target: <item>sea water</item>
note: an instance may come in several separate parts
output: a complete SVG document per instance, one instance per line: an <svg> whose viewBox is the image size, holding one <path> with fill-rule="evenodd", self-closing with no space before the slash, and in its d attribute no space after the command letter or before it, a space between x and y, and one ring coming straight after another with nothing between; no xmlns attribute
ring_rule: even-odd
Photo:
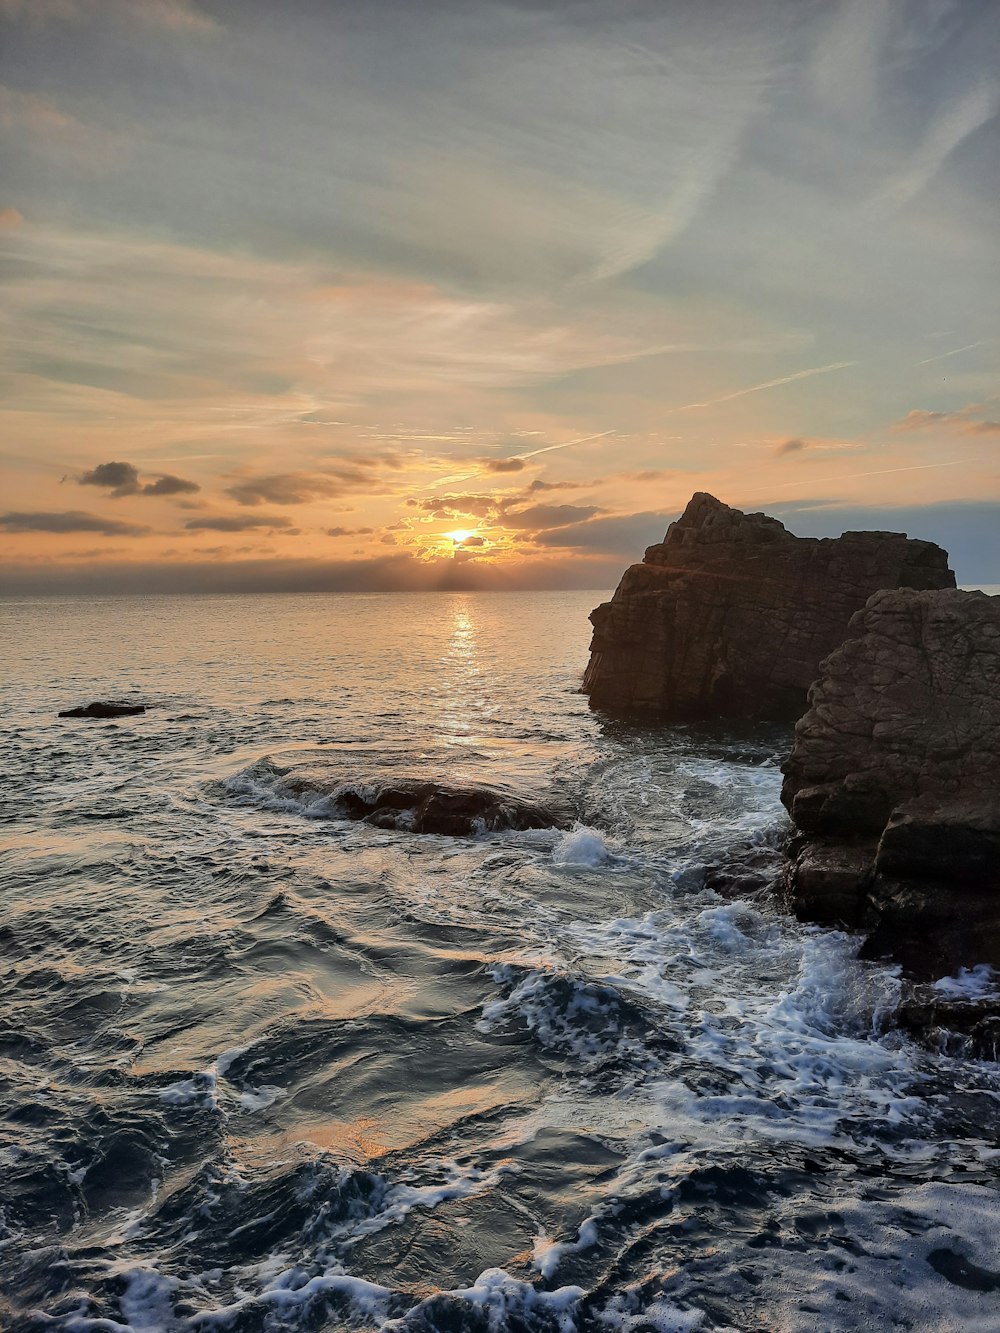
<svg viewBox="0 0 1000 1333"><path fill-rule="evenodd" d="M4 732L0 1024L0 1327L21 1330L594 1330L996 1330L1000 1325L1000 1069L914 1045L893 1021L906 982L891 965L858 961L858 939L795 922L772 891L788 826L778 799L787 729L636 726L592 713L579 690L595 593L24 599L3 601ZM334 785L398 775L501 785L561 811L560 827L453 839L351 823L301 775L320 772ZM58 709L109 696L147 703L149 712L112 722L57 719ZM947 996L989 993L996 979L976 961L938 987Z"/></svg>

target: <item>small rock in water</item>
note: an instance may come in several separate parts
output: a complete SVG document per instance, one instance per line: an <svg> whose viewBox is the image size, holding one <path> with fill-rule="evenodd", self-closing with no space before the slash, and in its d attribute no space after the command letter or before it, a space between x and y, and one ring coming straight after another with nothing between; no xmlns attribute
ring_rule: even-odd
<svg viewBox="0 0 1000 1333"><path fill-rule="evenodd" d="M337 805L348 818L366 821L378 827L449 836L469 836L483 831L519 830L550 827L559 822L554 814L542 806L487 787L446 787L441 784L402 779L381 786L372 794L364 797L353 791L338 794Z"/></svg>
<svg viewBox="0 0 1000 1333"><path fill-rule="evenodd" d="M131 704L114 701L94 701L87 705L65 710L59 712L58 717L104 719L141 714L146 711L146 706L141 704Z"/></svg>

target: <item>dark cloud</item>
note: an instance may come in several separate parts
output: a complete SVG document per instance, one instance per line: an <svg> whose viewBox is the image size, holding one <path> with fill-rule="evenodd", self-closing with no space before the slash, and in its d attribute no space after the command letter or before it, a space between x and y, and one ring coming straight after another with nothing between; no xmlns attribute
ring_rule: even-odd
<svg viewBox="0 0 1000 1333"><path fill-rule="evenodd" d="M455 561L453 554L436 561L420 560L396 550L372 559L325 561L275 558L233 560L218 556L206 560L50 565L10 564L0 569L6 591L36 594L107 593L203 593L345 591L472 591L480 589L591 589L594 606L614 587L621 573L620 560L593 560L580 556L498 564L481 560Z"/></svg>
<svg viewBox="0 0 1000 1333"><path fill-rule="evenodd" d="M559 528L583 522L604 511L595 506L551 505L534 505L522 510L512 512L504 511L503 522L506 527L521 530L535 530Z"/></svg>
<svg viewBox="0 0 1000 1333"><path fill-rule="evenodd" d="M98 465L83 474L78 480L77 484L109 489L114 497L119 497L137 494L140 490L138 470L130 463L113 461Z"/></svg>
<svg viewBox="0 0 1000 1333"><path fill-rule="evenodd" d="M919 506L833 506L821 498L794 501L780 501L765 505L755 501L753 506L777 517L798 536L833 537L844 531L865 530L905 532L910 536L935 542L947 550L959 584L1000 584L1000 503L993 501L945 501Z"/></svg>
<svg viewBox="0 0 1000 1333"><path fill-rule="evenodd" d="M487 546L486 538L474 535L466 538L458 545L463 548L475 547L479 548Z"/></svg>
<svg viewBox="0 0 1000 1333"><path fill-rule="evenodd" d="M201 489L198 483L169 474L161 474L152 481L141 485L139 471L132 463L114 461L97 465L77 479L77 484L108 489L114 499L134 495L169 496L198 493Z"/></svg>
<svg viewBox="0 0 1000 1333"><path fill-rule="evenodd" d="M662 541L667 526L679 516L678 512L659 512L647 511L628 515L610 516L539 533L533 538L536 544L548 547L574 548L583 551L614 553L626 564L640 561L647 546Z"/></svg>
<svg viewBox="0 0 1000 1333"><path fill-rule="evenodd" d="M561 490L568 490L587 489L597 483L587 482L574 482L570 481L556 482L548 482L536 478L526 489L525 494Z"/></svg>
<svg viewBox="0 0 1000 1333"><path fill-rule="evenodd" d="M484 459L480 460L481 465L489 472L496 473L514 473L522 471L528 465L523 459L516 457L495 459Z"/></svg>
<svg viewBox="0 0 1000 1333"><path fill-rule="evenodd" d="M325 530L327 536L334 537L364 535L371 535L375 530L371 527L350 528L342 527L332 527Z"/></svg>
<svg viewBox="0 0 1000 1333"><path fill-rule="evenodd" d="M58 533L91 532L117 536L137 536L150 532L148 527L121 522L80 511L63 511L59 512L10 512L0 515L0 528L6 531L19 533L34 532Z"/></svg>
<svg viewBox="0 0 1000 1333"><path fill-rule="evenodd" d="M264 503L287 505L305 504L318 499L329 499L352 493L370 491L376 487L380 469L388 468L397 472L402 465L401 460L394 454L381 454L371 459L353 460L316 472L303 471L271 474L241 479L226 489L227 493L241 505L254 506Z"/></svg>
<svg viewBox="0 0 1000 1333"><path fill-rule="evenodd" d="M269 516L229 515L227 516L209 516L188 520L184 526L187 531L205 531L238 532L256 529L291 529L292 525L291 520L282 516Z"/></svg>
<svg viewBox="0 0 1000 1333"><path fill-rule="evenodd" d="M157 496L170 496L184 494L193 494L199 492L201 487L195 482L169 474L162 474L155 481L142 485L142 494Z"/></svg>
<svg viewBox="0 0 1000 1333"><path fill-rule="evenodd" d="M798 438L790 438L776 445L773 451L776 456L782 456L806 450L809 446L805 440Z"/></svg>

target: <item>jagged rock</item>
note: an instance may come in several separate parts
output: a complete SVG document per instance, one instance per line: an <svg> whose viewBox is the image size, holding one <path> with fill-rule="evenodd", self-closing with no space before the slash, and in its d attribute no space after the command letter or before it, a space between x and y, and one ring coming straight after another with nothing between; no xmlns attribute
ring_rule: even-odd
<svg viewBox="0 0 1000 1333"><path fill-rule="evenodd" d="M894 533L848 532L835 539L797 538L773 517L734 510L706 493L696 493L661 543L647 548L643 562L627 569L612 600L591 613L594 632L583 687L594 707L622 713L651 713L673 722L725 717L792 719L801 713L821 660L843 641L851 617L874 591L890 587L953 588L956 581L941 547Z"/></svg>
<svg viewBox="0 0 1000 1333"><path fill-rule="evenodd" d="M836 883L840 921L868 929L867 956L894 956L916 974L940 976L958 966L987 962L1000 966L1000 599L976 592L898 590L878 592L852 619L847 640L822 664L822 674L809 692L809 710L797 725L794 746L785 768L782 799L805 838L798 840L787 878L800 916L829 921L831 892L813 868L818 858Z"/></svg>
<svg viewBox="0 0 1000 1333"><path fill-rule="evenodd" d="M75 718L87 718L106 719L141 714L146 711L146 706L112 701L96 701L84 706L80 706L59 712L58 717Z"/></svg>

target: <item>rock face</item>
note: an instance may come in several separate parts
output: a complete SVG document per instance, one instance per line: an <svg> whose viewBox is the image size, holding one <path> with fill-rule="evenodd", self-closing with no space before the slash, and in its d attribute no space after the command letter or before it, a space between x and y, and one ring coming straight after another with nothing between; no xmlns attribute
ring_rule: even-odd
<svg viewBox="0 0 1000 1333"><path fill-rule="evenodd" d="M667 721L689 721L723 717L793 719L801 713L821 661L843 641L851 616L879 589L902 587L937 590L956 586L944 550L933 544L893 533L848 532L835 539L797 538L771 517L734 510L706 493L696 493L661 543L647 548L643 562L627 569L612 600L591 613L594 633L583 687L594 707L621 713L651 713Z"/></svg>
<svg viewBox="0 0 1000 1333"><path fill-rule="evenodd" d="M91 718L104 719L141 714L146 711L146 706L110 701L96 701L86 705L59 712L58 717L77 718Z"/></svg>
<svg viewBox="0 0 1000 1333"><path fill-rule="evenodd" d="M973 592L900 589L876 593L851 620L848 639L822 664L822 673L809 692L809 710L797 725L793 750L786 764L782 799L802 835L793 846L788 882L801 917L870 930L866 951L870 956L893 955L920 976L985 962L1000 966L1000 599Z"/></svg>

